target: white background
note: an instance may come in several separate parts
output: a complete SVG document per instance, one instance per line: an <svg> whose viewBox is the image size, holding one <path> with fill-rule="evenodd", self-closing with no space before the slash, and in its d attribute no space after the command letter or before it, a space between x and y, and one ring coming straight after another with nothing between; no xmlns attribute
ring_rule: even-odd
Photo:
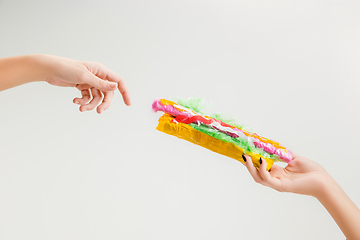
<svg viewBox="0 0 360 240"><path fill-rule="evenodd" d="M287 239L341 239L345 238L328 213L314 198L286 193L280 193L255 183L243 165L238 162L155 130L160 113L151 113L151 102L158 97L202 97L214 103L211 112L231 113L258 133L278 141L294 151L322 164L339 183L356 204L360 205L359 175L360 97L360 1L198 1L84 1L78 0L56 1L34 0L30 1L0 0L0 57L37 53L46 53L75 59L100 62L121 75L126 81L131 93L133 105L126 108L118 92L110 108L100 116L94 111L81 114L71 100L80 93L75 89L54 87L43 83L28 84L0 93L0 239L173 239Z"/></svg>

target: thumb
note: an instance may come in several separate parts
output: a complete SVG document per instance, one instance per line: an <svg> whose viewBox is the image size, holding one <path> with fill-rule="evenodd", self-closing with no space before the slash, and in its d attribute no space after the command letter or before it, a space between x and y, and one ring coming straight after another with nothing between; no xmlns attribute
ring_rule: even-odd
<svg viewBox="0 0 360 240"><path fill-rule="evenodd" d="M90 73L86 79L85 80L86 83L94 87L95 88L99 89L101 91L105 91L105 92L109 91L113 91L117 89L118 85L117 83L104 80Z"/></svg>

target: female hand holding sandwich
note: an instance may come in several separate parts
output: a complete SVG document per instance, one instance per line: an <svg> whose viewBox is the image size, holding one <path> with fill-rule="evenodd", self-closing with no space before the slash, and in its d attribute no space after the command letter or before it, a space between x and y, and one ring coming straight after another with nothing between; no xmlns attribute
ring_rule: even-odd
<svg viewBox="0 0 360 240"><path fill-rule="evenodd" d="M338 225L348 240L353 240L360 239L360 210L345 193L337 183L326 171L321 165L311 160L294 153L293 154L293 161L284 168L281 167L274 164L269 172L266 169L266 161L262 161L259 170L255 168L249 156L244 155L245 164L249 172L256 182L274 189L281 192L289 192L313 196L318 199L331 215Z"/></svg>
<svg viewBox="0 0 360 240"><path fill-rule="evenodd" d="M91 62L78 61L70 59L55 56L40 54L35 55L30 55L4 58L0 59L0 91L30 82L43 81L55 86L66 87L76 87L82 94L82 98L74 98L73 103L80 105L79 109L81 112L91 110L97 107L97 112L100 114L110 106L115 89L118 89L122 95L126 105L131 105L130 96L124 81L119 75L103 66L102 64Z"/></svg>
<svg viewBox="0 0 360 240"><path fill-rule="evenodd" d="M332 177L319 164L294 153L290 151L278 143L252 132L250 132L238 125L231 124L230 121L224 123L219 115L207 116L199 111L203 103L203 99L191 98L186 100L180 99L176 102L159 98L154 100L152 107L155 112L160 111L164 113L159 119L157 130L206 148L212 151L235 159L245 164L253 178L256 182L282 192L290 192L308 195L316 197L324 206L332 216L348 239L360 240L360 211L357 207L348 197ZM284 168L277 165L273 165L274 161L281 161L289 164Z"/></svg>

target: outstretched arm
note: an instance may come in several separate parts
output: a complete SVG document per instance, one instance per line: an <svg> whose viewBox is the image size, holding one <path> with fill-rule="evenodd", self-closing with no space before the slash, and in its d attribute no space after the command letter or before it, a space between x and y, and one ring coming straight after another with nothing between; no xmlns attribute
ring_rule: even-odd
<svg viewBox="0 0 360 240"><path fill-rule="evenodd" d="M126 105L131 105L130 96L124 81L121 77L114 72L108 69L101 64L92 62L84 62L55 56L40 54L4 58L0 59L0 91L30 82L41 81L45 81L52 85L63 87L75 87L82 93L82 98L75 98L73 102L80 105L80 111L93 110L102 100L102 102L97 108L97 112L101 113L109 107L115 90L118 88Z"/></svg>
<svg viewBox="0 0 360 240"><path fill-rule="evenodd" d="M274 189L281 192L289 192L313 196L316 197L332 216L348 240L355 240L360 239L360 210L350 199L336 182L326 171L322 166L315 162L294 153L293 160L287 167L283 168L277 165L273 165L269 172L266 169L266 161L262 161L259 171L255 168L249 156L244 156L247 160L245 164L253 178L256 182Z"/></svg>

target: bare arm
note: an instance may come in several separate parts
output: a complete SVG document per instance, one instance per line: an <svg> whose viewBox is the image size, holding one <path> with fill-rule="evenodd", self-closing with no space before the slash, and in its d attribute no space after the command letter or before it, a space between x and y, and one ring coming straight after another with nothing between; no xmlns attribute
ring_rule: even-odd
<svg viewBox="0 0 360 240"><path fill-rule="evenodd" d="M334 183L325 184L324 189L321 195L316 197L327 210L336 222L348 240L360 239L360 211L359 209L346 194L338 184L334 182Z"/></svg>
<svg viewBox="0 0 360 240"><path fill-rule="evenodd" d="M320 202L327 210L336 222L348 240L355 240L360 239L360 210L350 199L336 182L326 171L322 166L315 162L299 155L294 154L293 161L287 167L283 168L277 165L273 165L269 172L266 169L266 161L263 160L259 170L256 169L253 164L250 157L244 156L247 160L245 164L253 178L256 182L274 189L281 192L289 192L313 196L317 198Z"/></svg>
<svg viewBox="0 0 360 240"><path fill-rule="evenodd" d="M41 68L38 68L33 56L15 56L17 57L12 57L0 59L0 91L20 85L31 82L40 81L45 81L45 76L42 72Z"/></svg>
<svg viewBox="0 0 360 240"><path fill-rule="evenodd" d="M118 89L122 95L126 105L131 105L130 96L124 81L121 77L114 72L108 69L99 63L78 61L70 59L55 56L40 54L4 58L0 59L0 91L30 82L41 81L45 81L52 85L63 87L76 87L82 94L82 98L76 98L72 101L80 106L80 111L85 111L94 109L100 102L102 102L97 108L97 112L101 113L109 107L114 94L114 90Z"/></svg>

